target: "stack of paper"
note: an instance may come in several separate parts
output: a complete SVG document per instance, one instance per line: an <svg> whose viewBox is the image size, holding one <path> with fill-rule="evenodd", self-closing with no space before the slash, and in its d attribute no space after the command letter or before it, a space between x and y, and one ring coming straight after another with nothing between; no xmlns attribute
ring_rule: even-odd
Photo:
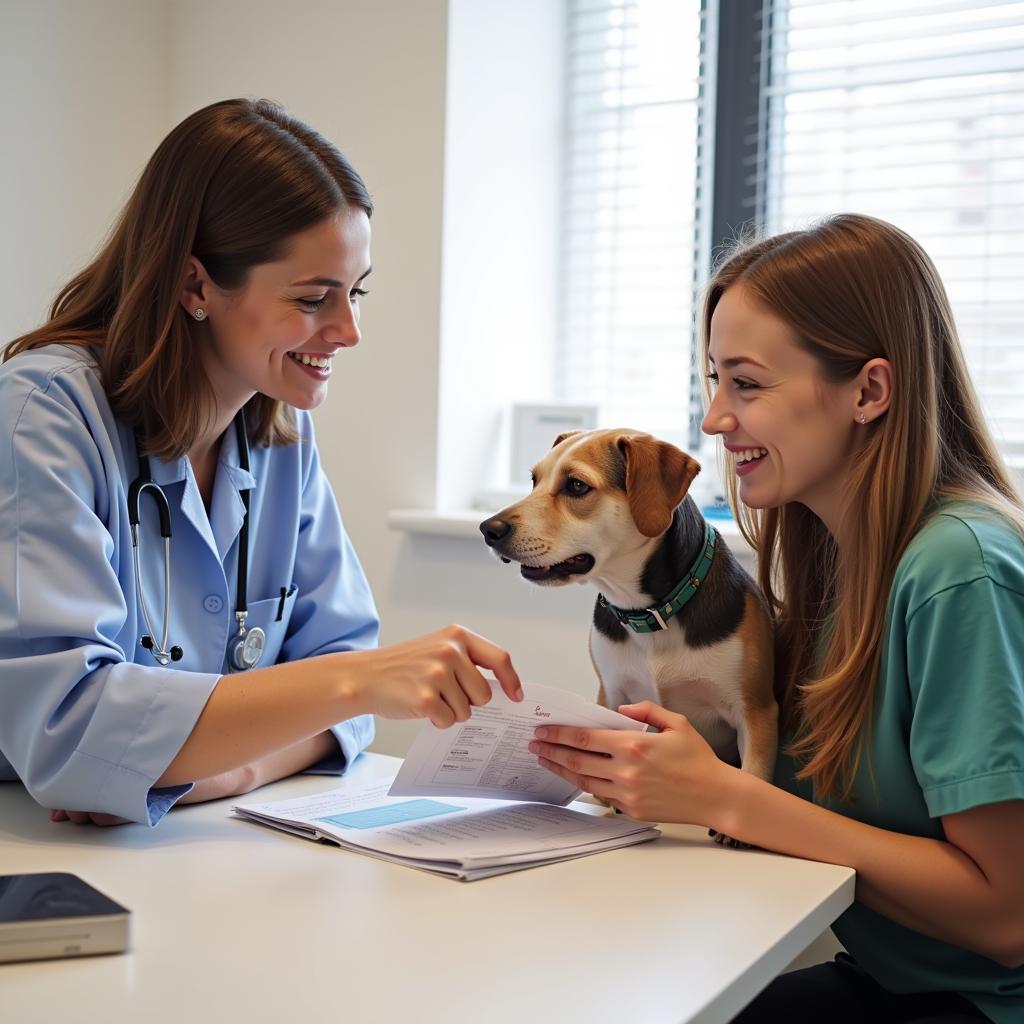
<svg viewBox="0 0 1024 1024"><path fill-rule="evenodd" d="M315 796L268 803L246 803L232 808L238 816L312 839L335 842L344 848L465 881L596 853L658 838L657 828L623 817L605 817L547 804L472 799L440 800L425 798L407 799L387 796L390 780L373 784L347 785Z"/></svg>
<svg viewBox="0 0 1024 1024"><path fill-rule="evenodd" d="M538 724L641 730L646 726L566 692L539 686L527 686L523 702L511 702L494 682L490 704L473 709L470 721L442 730L427 725L414 743L395 780L360 785L350 781L331 792L284 801L236 805L232 810L241 817L313 839L332 841L348 849L455 878L470 880L591 854L656 839L661 833L648 823L565 808L581 791L540 766L527 747Z"/></svg>

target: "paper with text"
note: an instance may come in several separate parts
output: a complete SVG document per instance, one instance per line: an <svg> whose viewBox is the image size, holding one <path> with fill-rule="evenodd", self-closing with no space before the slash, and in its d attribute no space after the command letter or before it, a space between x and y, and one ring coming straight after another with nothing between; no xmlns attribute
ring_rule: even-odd
<svg viewBox="0 0 1024 1024"><path fill-rule="evenodd" d="M395 796L453 796L548 803L564 806L580 795L581 790L542 767L528 748L537 726L546 724L605 729L644 731L647 726L567 691L535 684L524 686L524 700L516 703L506 696L496 681L491 680L492 700L483 707L472 707L470 720L441 731L428 723L417 736L388 795Z"/></svg>
<svg viewBox="0 0 1024 1024"><path fill-rule="evenodd" d="M541 804L512 805L502 800L464 799L444 801L388 797L389 780L364 784L349 782L329 792L268 803L248 802L231 808L237 816L312 839L328 839L346 848L405 865L470 880L538 864L551 863L657 839L659 832L649 824L619 816L609 817Z"/></svg>

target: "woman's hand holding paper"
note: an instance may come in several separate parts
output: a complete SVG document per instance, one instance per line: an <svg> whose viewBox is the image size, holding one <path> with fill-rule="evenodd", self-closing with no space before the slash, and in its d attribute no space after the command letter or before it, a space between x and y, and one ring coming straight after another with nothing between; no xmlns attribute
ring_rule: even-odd
<svg viewBox="0 0 1024 1024"><path fill-rule="evenodd" d="M639 704L620 706L619 713L657 728L660 732L631 732L546 726L536 729L537 739L529 746L544 767L637 820L685 822L714 828L724 807L730 774L738 770L723 762L683 715L673 713L647 700Z"/></svg>

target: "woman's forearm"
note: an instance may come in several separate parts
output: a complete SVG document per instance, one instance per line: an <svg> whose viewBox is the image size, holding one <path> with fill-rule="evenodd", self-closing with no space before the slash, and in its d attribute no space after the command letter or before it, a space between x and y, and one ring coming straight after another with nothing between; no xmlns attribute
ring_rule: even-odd
<svg viewBox="0 0 1024 1024"><path fill-rule="evenodd" d="M914 930L975 951L1001 963L1008 963L1013 945L1007 938L1017 923L1007 918L1007 909L976 863L955 845L945 841L905 835L871 826L815 805L741 771L732 768L725 778L725 789L712 827L741 841L773 851L814 860L848 866L857 871L856 896L863 904Z"/></svg>
<svg viewBox="0 0 1024 1024"><path fill-rule="evenodd" d="M345 652L277 665L258 670L221 677L191 733L156 785L168 786L217 777L267 759L284 758L289 748L315 738L333 724L367 712L351 684L354 666L363 652Z"/></svg>
<svg viewBox="0 0 1024 1024"><path fill-rule="evenodd" d="M253 764L252 790L303 771L332 755L338 755L338 743L333 734L326 731L268 755Z"/></svg>
<svg viewBox="0 0 1024 1024"><path fill-rule="evenodd" d="M251 764L320 733L339 722L370 712L392 719L427 718L440 729L469 718L472 706L488 703L493 692L481 669L493 672L508 698L522 700L522 686L506 651L462 626L450 625L438 631L382 648L333 653L220 678L187 739L156 784L164 787L206 779Z"/></svg>
<svg viewBox="0 0 1024 1024"><path fill-rule="evenodd" d="M337 742L331 732L324 732L268 755L254 762L212 777L199 780L191 791L179 800L180 804L197 803L241 795L280 779L288 777L311 767L337 751Z"/></svg>

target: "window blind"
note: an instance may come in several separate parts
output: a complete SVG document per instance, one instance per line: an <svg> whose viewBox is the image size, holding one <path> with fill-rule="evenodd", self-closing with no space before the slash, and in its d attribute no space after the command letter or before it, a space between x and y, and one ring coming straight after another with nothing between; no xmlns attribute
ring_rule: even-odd
<svg viewBox="0 0 1024 1024"><path fill-rule="evenodd" d="M830 212L860 212L890 220L916 238L935 261L949 294L973 377L996 437L1012 464L1024 467L1024 3L959 0L766 0L763 26L766 56L757 182L769 232L799 228Z"/></svg>
<svg viewBox="0 0 1024 1024"><path fill-rule="evenodd" d="M707 272L700 255L707 250L704 195L707 119L704 71L705 21L700 0L567 0L566 105L560 264L559 346L556 361L556 394L562 401L598 403L601 425L638 427L685 445L692 401L700 397L693 385L692 351L695 285Z"/></svg>

